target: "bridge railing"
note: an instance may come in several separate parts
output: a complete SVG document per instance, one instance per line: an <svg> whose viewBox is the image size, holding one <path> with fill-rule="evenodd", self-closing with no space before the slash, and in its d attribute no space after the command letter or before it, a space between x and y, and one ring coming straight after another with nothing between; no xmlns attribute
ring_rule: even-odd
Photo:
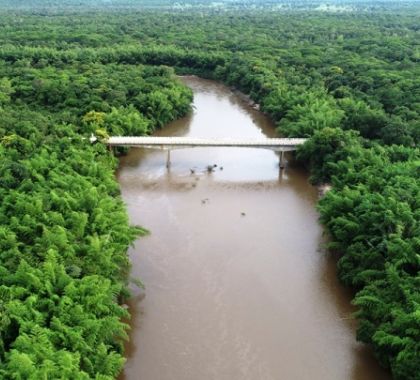
<svg viewBox="0 0 420 380"><path fill-rule="evenodd" d="M191 148L194 147L238 147L261 148L276 150L290 149L294 149L299 145L301 145L307 140L303 138L255 138L251 139L233 138L206 138L184 137L166 137L144 136L135 137L133 136L112 136L102 141L111 146L131 146L148 147L162 149L173 149L185 147ZM93 135L90 140L92 142L98 141Z"/></svg>

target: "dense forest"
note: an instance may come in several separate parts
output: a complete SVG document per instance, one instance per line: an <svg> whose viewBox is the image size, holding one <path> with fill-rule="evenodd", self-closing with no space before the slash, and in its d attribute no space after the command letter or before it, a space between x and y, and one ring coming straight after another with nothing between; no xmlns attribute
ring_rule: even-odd
<svg viewBox="0 0 420 380"><path fill-rule="evenodd" d="M395 379L420 380L420 148L420 6L416 3L347 1L337 4L346 8L321 8L313 2L300 1L295 8L281 7L275 12L272 7L283 2L250 2L227 2L223 9L200 2L181 3L162 2L162 9L151 8L151 2L116 1L103 4L99 1L54 1L12 2L0 0L0 208L0 377L6 379L115 379L123 366L123 343L127 336L127 326L123 321L129 314L121 304L128 295L129 265L126 249L144 229L130 226L114 175L117 159L101 145L90 145L88 139L92 132L100 136L116 133L130 135L146 134L189 112L193 94L174 75L189 73L219 80L250 95L276 122L280 135L310 138L297 154L297 159L309 167L313 184L331 183L333 188L319 203L320 218L331 236L329 248L337 253L340 280L354 289L359 323L357 339L372 346L379 361L392 372Z"/></svg>

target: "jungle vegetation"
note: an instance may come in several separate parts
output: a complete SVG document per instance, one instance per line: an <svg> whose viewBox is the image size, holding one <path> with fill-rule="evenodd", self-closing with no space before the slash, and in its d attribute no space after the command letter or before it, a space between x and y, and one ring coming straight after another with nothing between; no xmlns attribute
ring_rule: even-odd
<svg viewBox="0 0 420 380"><path fill-rule="evenodd" d="M7 1L2 0L0 14L0 235L0 377L7 379L67 378L72 379L114 379L122 368L127 311L120 304L127 295L128 246L142 229L130 227L114 176L116 160L103 146L85 143L91 133L147 134L188 112L192 93L177 80L173 72L217 79L250 95L275 122L282 136L310 137L296 157L311 169L313 183L331 183L334 187L319 203L320 218L331 236L330 249L337 253L340 280L354 289L359 323L357 339L372 346L379 361L399 380L420 380L420 142L420 6L416 3L347 1L351 8L321 10L302 0L297 8L277 10L261 1L255 10L233 1L235 8L203 7L200 1L182 9L167 1L162 9L155 9L147 2L120 1L102 8L100 1L28 2L19 10Z"/></svg>

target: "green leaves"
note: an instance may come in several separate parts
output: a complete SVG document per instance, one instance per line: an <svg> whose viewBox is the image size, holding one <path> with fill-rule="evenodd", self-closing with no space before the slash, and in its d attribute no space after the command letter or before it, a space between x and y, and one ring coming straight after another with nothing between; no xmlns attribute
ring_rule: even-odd
<svg viewBox="0 0 420 380"><path fill-rule="evenodd" d="M8 78L2 77L4 78L0 78L0 110L2 106L3 105L9 103L11 99L11 96L14 92L13 85L12 87L12 83Z"/></svg>
<svg viewBox="0 0 420 380"><path fill-rule="evenodd" d="M339 172L341 173L341 168L336 171L336 165L342 160L358 155L361 147L361 142L356 132L347 132L337 128L322 128L321 130L315 131L312 137L304 145L300 147L297 153L297 159L307 164L311 169L311 180L315 183L323 183L330 182L334 175ZM346 170L351 170L351 165L347 165Z"/></svg>
<svg viewBox="0 0 420 380"><path fill-rule="evenodd" d="M123 365L123 342L128 339L128 325L121 320L129 317L127 310L117 304L130 293L127 288L129 267L127 249L137 236L147 234L145 229L130 226L114 175L116 160L102 144L92 145L76 132L82 132L85 137L92 132L103 138L111 135L144 135L189 111L193 94L174 75L173 70L166 67L89 63L96 51L80 51L80 61L59 68L48 65L53 55L38 60L36 65L0 65L0 77L6 71L13 79L0 79L0 157L0 195L2 199L0 212L0 377L7 379L111 379L117 376ZM130 53L138 54L137 48Z"/></svg>
<svg viewBox="0 0 420 380"><path fill-rule="evenodd" d="M297 104L287 111L285 117L279 122L278 127L279 132L290 137L310 137L317 131L319 131L325 128L333 128L339 125L344 114L341 110L337 108L332 100L326 97L322 98L319 98L319 94L315 94L302 104Z"/></svg>
<svg viewBox="0 0 420 380"><path fill-rule="evenodd" d="M0 331L0 377L6 379L112 379L123 366L121 341L125 339L127 326L119 320L128 313L118 305L118 298L125 294L129 266L126 250L136 237L147 232L139 227L130 227L113 173L117 162L102 144L90 145L84 140L92 133L106 139L110 134L143 135L189 112L193 94L174 77L174 70L216 78L247 93L277 123L279 132L287 136L310 137L296 156L311 168L313 183L331 183L333 188L319 203L320 219L332 235L330 247L339 252L338 273L343 282L359 290L355 300L359 320L358 339L371 344L383 364L391 368L396 379L418 380L419 352L420 189L420 155L417 146L420 141L418 90L419 86L416 18L418 11L412 4L395 12L364 12L362 18L349 14L274 12L220 12L180 13L134 12L73 12L71 22L65 22L65 13L40 16L35 12L3 14L0 37ZM371 141L373 139L391 146L385 147Z"/></svg>
<svg viewBox="0 0 420 380"><path fill-rule="evenodd" d="M396 379L417 379L419 361L418 352L420 345L420 297L418 291L420 285L419 278L408 276L391 265L386 265L386 278L380 279L371 283L358 293L355 299L355 303L359 308L357 315L361 321L358 333L358 338L363 341L374 345L377 354L383 365L390 366Z"/></svg>

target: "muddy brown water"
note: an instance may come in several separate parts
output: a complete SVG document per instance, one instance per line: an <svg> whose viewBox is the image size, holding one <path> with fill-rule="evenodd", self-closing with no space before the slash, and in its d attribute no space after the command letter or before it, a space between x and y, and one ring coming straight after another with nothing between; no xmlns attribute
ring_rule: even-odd
<svg viewBox="0 0 420 380"><path fill-rule="evenodd" d="M142 278L146 290L134 289L134 295L129 304L132 315L130 341L127 347L127 362L120 380L382 380L391 378L378 365L368 349L355 341L355 323L352 319L351 294L336 281L335 260L323 250L323 235L316 210L317 190L308 183L308 173L292 163L291 156L285 171L279 171L277 154L268 150L236 148L196 148L171 151L171 169L165 168L166 152L134 148L121 161L118 178L132 223L144 226L152 232L149 236L139 239L130 251L133 275ZM183 81L194 90L194 110L191 115L167 126L157 135L207 137L258 137L274 135L274 127L271 121L222 84L193 77L184 77ZM207 172L206 165L218 165L212 173Z"/></svg>

